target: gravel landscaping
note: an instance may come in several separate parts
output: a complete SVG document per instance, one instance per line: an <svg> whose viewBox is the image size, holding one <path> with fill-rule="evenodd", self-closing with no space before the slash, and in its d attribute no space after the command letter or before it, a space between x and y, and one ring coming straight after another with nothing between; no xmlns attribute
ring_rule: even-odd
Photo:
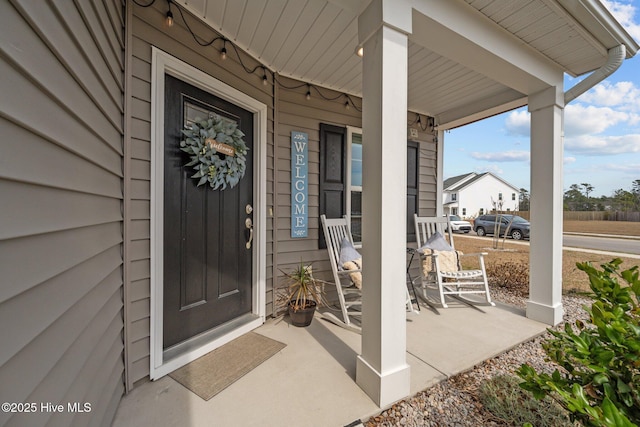
<svg viewBox="0 0 640 427"><path fill-rule="evenodd" d="M479 398L480 385L486 380L498 375L511 374L523 363L528 363L538 370L553 371L553 367L544 361L545 356L540 343L549 334L545 334L520 345L463 373L458 374L403 401L396 403L393 407L370 419L364 423L366 427L383 426L501 426L509 425L496 418L492 413L485 409ZM564 315L564 322L587 318L582 306L589 303L588 299L572 295L565 295L563 299ZM507 291L503 288L492 288L492 298L497 301L521 307L525 307L525 299Z"/></svg>

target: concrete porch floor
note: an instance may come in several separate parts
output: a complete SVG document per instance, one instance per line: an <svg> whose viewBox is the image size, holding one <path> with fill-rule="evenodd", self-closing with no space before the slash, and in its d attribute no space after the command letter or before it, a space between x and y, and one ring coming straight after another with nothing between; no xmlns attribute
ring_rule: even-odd
<svg viewBox="0 0 640 427"><path fill-rule="evenodd" d="M356 356L360 353L360 335L337 326L323 319L317 314L309 328L300 328L290 325L287 317L269 320L255 332L285 343L285 348L207 402L203 400L167 376L159 380L139 386L122 399L113 425L117 427L162 426L344 426L358 419L366 419L381 411L355 383ZM448 377L471 368L475 365L545 331L546 325L524 318L524 311L499 304L495 307L471 306L453 301L447 309L433 309L423 305L420 314L407 314L407 360L411 367L411 395L416 393Z"/></svg>

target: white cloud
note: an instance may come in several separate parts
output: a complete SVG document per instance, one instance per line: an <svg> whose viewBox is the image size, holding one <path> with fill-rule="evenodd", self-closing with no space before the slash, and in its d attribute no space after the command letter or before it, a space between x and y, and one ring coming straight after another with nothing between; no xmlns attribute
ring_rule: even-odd
<svg viewBox="0 0 640 427"><path fill-rule="evenodd" d="M478 167L474 168L474 171L478 173L490 172L496 175L501 175L505 172L496 165L489 165L491 166L482 167Z"/></svg>
<svg viewBox="0 0 640 427"><path fill-rule="evenodd" d="M504 151L500 152L490 152L486 153L474 152L470 154L474 159L479 160L499 162L506 162L527 161L530 159L530 155L529 151Z"/></svg>
<svg viewBox="0 0 640 427"><path fill-rule="evenodd" d="M621 110L628 111L640 111L640 88L636 87L633 82L624 81L613 84L607 81L603 81L579 97L578 101L584 102L596 105L611 107L620 107Z"/></svg>
<svg viewBox="0 0 640 427"><path fill-rule="evenodd" d="M578 99L583 103L568 104L564 109L565 123L564 128L566 137L573 137L582 135L599 134L616 125L625 124L632 126L640 124L640 89L630 82L623 82L612 84L605 82L598 85ZM505 120L505 127L508 134L516 136L530 136L530 114L525 110L517 110L508 114ZM584 102L596 105L585 105Z"/></svg>
<svg viewBox="0 0 640 427"><path fill-rule="evenodd" d="M612 14L629 33L635 40L640 40L640 24L634 21L634 16L637 9L632 4L619 2L614 0L602 0L602 2Z"/></svg>
<svg viewBox="0 0 640 427"><path fill-rule="evenodd" d="M579 104L570 104L565 107L565 136L570 137L592 134L598 134L603 132L610 127L630 120L630 115L624 112L617 111L608 107L586 106Z"/></svg>
<svg viewBox="0 0 640 427"><path fill-rule="evenodd" d="M637 177L638 172L640 169L640 163L629 163L625 164L621 163L617 163L613 164L607 164L603 167L608 170L612 170L622 172Z"/></svg>
<svg viewBox="0 0 640 427"><path fill-rule="evenodd" d="M525 110L517 110L509 113L506 119L505 124L506 129L508 134L514 135L525 136L530 136L530 114Z"/></svg>
<svg viewBox="0 0 640 427"><path fill-rule="evenodd" d="M566 156L565 158L564 156L564 161L563 161L565 165L570 164L576 162L577 159L574 157L570 156Z"/></svg>
<svg viewBox="0 0 640 427"><path fill-rule="evenodd" d="M620 136L584 135L565 139L565 147L567 151L591 156L623 154L636 153L640 153L640 133Z"/></svg>

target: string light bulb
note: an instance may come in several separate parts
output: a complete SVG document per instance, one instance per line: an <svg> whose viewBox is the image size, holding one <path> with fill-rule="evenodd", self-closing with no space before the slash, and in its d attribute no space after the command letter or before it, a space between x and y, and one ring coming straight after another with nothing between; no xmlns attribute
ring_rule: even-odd
<svg viewBox="0 0 640 427"><path fill-rule="evenodd" d="M226 38L223 42L224 43L222 48L220 52L220 56L221 60L225 60L227 56L226 42Z"/></svg>
<svg viewBox="0 0 640 427"><path fill-rule="evenodd" d="M263 75L262 82L265 87L268 83L268 81L266 69L263 65Z"/></svg>
<svg viewBox="0 0 640 427"><path fill-rule="evenodd" d="M171 8L171 0L167 0L168 6L168 10L166 14L165 22L166 26L170 28L173 26L174 22L173 13L172 15Z"/></svg>
<svg viewBox="0 0 640 427"><path fill-rule="evenodd" d="M310 86L308 85L307 84L308 88L306 95L306 99L309 100L311 99L311 95Z"/></svg>
<svg viewBox="0 0 640 427"><path fill-rule="evenodd" d="M346 110L350 110L350 106L348 98L347 101L346 100L344 105Z"/></svg>

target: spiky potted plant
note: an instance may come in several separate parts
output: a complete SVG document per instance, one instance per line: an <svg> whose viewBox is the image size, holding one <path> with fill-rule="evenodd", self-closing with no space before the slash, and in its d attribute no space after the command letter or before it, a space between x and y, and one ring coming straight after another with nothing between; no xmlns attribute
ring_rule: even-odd
<svg viewBox="0 0 640 427"><path fill-rule="evenodd" d="M284 290L284 300L287 305L289 315L293 325L302 327L307 326L311 323L317 306L324 304L324 285L326 282L313 277L311 265L305 265L301 262L298 266L289 272L281 271L285 277L286 288Z"/></svg>

